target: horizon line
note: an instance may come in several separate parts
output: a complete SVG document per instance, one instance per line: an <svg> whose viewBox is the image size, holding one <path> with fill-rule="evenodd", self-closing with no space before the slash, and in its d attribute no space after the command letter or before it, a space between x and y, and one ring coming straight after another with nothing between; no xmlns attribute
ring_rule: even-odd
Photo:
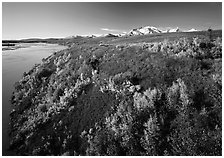
<svg viewBox="0 0 224 158"><path fill-rule="evenodd" d="M25 37L13 39L12 38L10 39L2 39L2 41L18 40L22 40L33 39L42 39L40 40L48 39L52 39L50 38L55 39L64 39L65 38L78 36L85 37L93 35L106 35L104 34L100 34L92 33L94 34L85 35L87 34L83 35L80 35L76 34L78 35L73 35L61 37L52 37L54 36L48 37ZM222 30L222 28L218 28L220 29L213 29L216 30ZM111 34L115 34L114 33L110 32L108 33L106 34L110 34L109 33ZM206 30L197 30L200 31L208 31ZM186 30L181 31L184 32L188 30ZM181 30L180 27L179 29Z"/></svg>

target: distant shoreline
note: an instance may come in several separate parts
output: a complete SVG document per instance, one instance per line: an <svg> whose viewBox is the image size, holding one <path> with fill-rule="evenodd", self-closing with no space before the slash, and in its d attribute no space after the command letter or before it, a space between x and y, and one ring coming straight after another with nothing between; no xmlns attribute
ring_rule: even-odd
<svg viewBox="0 0 224 158"><path fill-rule="evenodd" d="M5 44L7 43L2 43L2 51L14 50L22 48L27 48L33 46L37 46L49 44L54 44L61 45L58 43L52 43L40 42L42 43L38 42L36 43L9 43Z"/></svg>
<svg viewBox="0 0 224 158"><path fill-rule="evenodd" d="M41 39L35 38L32 38L28 39L14 40L2 40L2 46L3 44L14 43L12 44L19 43L59 43L64 39L62 38L55 38Z"/></svg>
<svg viewBox="0 0 224 158"><path fill-rule="evenodd" d="M33 39L29 39L15 40L2 40L2 51L11 50L15 50L21 48L25 48L28 46L23 46L24 43L28 45L29 44L35 43L50 44L55 44L64 45L63 39L59 38L55 38L41 39L31 38Z"/></svg>
<svg viewBox="0 0 224 158"><path fill-rule="evenodd" d="M13 44L9 43L11 44L6 45L2 44L2 51L13 50L15 50L21 48L27 48L24 46Z"/></svg>

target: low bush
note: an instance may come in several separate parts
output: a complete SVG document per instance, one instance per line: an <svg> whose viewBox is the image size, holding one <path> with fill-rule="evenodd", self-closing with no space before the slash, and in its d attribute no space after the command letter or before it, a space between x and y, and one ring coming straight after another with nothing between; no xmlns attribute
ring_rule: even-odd
<svg viewBox="0 0 224 158"><path fill-rule="evenodd" d="M151 40L144 37L117 38L113 41L109 38L84 39L73 39L76 43L67 50L59 52L44 60L42 64L36 66L23 76L21 80L15 84L15 90L11 101L16 108L14 113L11 117L11 131L12 140L11 147L17 150L20 155L101 155L160 156L189 155L193 156L200 155L221 155L222 147L222 104L222 80L221 76L222 72L222 52L221 37L211 41L201 36L187 36L165 39L161 36L156 37ZM108 47L99 46L100 41L104 42ZM141 42L133 41L138 38ZM72 39L68 43L72 46ZM119 46L115 43L120 40Z"/></svg>

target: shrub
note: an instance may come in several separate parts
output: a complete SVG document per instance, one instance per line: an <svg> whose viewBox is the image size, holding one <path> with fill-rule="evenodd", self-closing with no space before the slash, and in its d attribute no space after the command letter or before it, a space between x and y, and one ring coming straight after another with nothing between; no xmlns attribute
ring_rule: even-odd
<svg viewBox="0 0 224 158"><path fill-rule="evenodd" d="M55 71L43 68L38 74L37 77L39 80L44 77L48 77Z"/></svg>
<svg viewBox="0 0 224 158"><path fill-rule="evenodd" d="M162 37L151 40L145 36L137 39L145 43L138 43L133 36L131 40L123 38L123 42L116 46L117 39L112 42L108 37L104 42L109 43L108 47L102 47L98 46L102 38L88 39L82 38L81 44L77 39L76 44L67 50L56 53L40 65L35 66L32 70L25 74L21 80L15 85L15 91L12 98L12 102L16 107L11 119L12 130L11 134L13 139L12 145L19 153L30 155L73 155L75 150L75 155L129 155L133 156L140 155L158 155L162 156L169 155L221 155L222 145L222 106L221 102L222 84L221 73L222 75L221 56L222 47L220 38L210 42L202 36L192 37L187 38L172 37L162 42Z"/></svg>
<svg viewBox="0 0 224 158"><path fill-rule="evenodd" d="M121 101L118 106L113 107L113 112L106 117L105 123L106 124L96 128L95 133L91 135L92 140L89 140L89 146L87 150L90 155L108 155L112 153L115 155L119 153L118 151L122 151L122 154L127 155L203 155L208 155L212 153L216 155L220 155L220 146L213 151L209 151L203 150L205 144L215 142L220 144L221 138L211 138L211 133L215 132L220 136L220 131L215 128L222 127L215 123L212 127L209 122L202 120L211 120L214 116L208 115L202 112L204 110L202 109L198 111L193 107L195 98L191 99L186 85L182 79L177 79L177 81L172 83L174 84L166 90L162 92L156 89L149 89L141 93L136 92L133 96L133 102L126 98ZM112 145L109 140L112 140L118 143ZM103 131L103 136L101 135Z"/></svg>

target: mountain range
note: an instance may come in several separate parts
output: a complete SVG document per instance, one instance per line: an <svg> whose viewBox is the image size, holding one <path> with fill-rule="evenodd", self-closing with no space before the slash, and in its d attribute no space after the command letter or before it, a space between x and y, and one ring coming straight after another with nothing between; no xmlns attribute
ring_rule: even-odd
<svg viewBox="0 0 224 158"><path fill-rule="evenodd" d="M162 30L153 26L144 26L146 27L141 27L133 29L125 35L133 36L136 35L144 35L158 33L164 33L179 32L190 32L199 31L193 28L189 30L181 30L177 27L175 28L171 28L164 30Z"/></svg>
<svg viewBox="0 0 224 158"><path fill-rule="evenodd" d="M116 34L108 33L110 34L103 35L101 36L109 37L116 36L120 37L118 36L130 36L143 35L152 34L165 33L180 32L192 32L199 31L193 28L189 30L182 30L178 27L174 28L170 28L163 30L153 26L145 26L143 27L135 28L129 31L128 33Z"/></svg>
<svg viewBox="0 0 224 158"><path fill-rule="evenodd" d="M145 35L152 34L165 33L182 32L191 32L200 31L198 30L197 30L193 28L192 28L189 30L182 30L178 27L174 28L170 28L163 30L153 26L145 26L143 27L135 28L126 33L127 32L125 32L118 34L113 33L103 34L102 35L98 34L87 35L79 36L70 36L66 38L83 37L87 37L91 38L100 37L115 37L128 36Z"/></svg>

